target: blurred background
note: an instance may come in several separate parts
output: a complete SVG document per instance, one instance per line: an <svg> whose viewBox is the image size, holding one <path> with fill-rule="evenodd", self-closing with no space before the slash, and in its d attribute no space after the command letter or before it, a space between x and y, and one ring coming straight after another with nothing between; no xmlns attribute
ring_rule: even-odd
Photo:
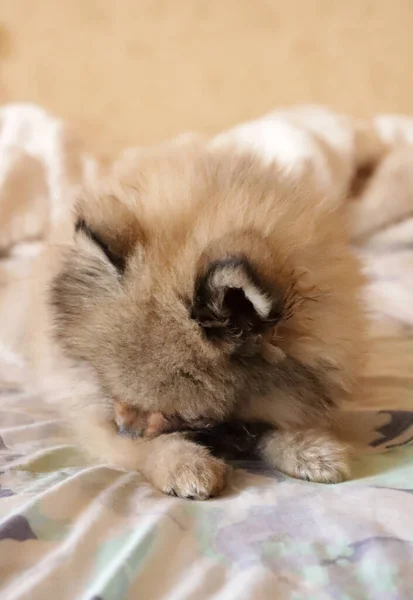
<svg viewBox="0 0 413 600"><path fill-rule="evenodd" d="M201 130L212 133L244 120L258 116L278 106L304 102L321 103L356 116L368 116L378 112L413 112L413 87L411 73L413 58L413 0L52 0L2 0L0 15L0 102L27 101L37 103L73 124L92 149L111 154L126 146L158 141L184 130Z"/></svg>

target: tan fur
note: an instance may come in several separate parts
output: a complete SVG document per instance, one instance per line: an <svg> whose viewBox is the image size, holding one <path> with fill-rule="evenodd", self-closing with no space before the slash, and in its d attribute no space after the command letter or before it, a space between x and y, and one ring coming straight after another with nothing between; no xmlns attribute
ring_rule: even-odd
<svg viewBox="0 0 413 600"><path fill-rule="evenodd" d="M142 412L176 415L185 420L240 418L248 421L263 420L282 428L265 444L264 457L291 474L321 481L336 481L347 473L346 451L327 434L313 432L327 429L338 405L353 395L364 353L364 322L358 295L361 280L357 263L349 250L343 223L326 199L314 197L309 187L295 188L273 167L263 167L252 155L209 149L207 142L183 143L132 154L115 166L112 177L81 199L73 217L61 223L39 263L31 295L31 308L27 342L33 375L41 393L62 411L91 457L121 467L141 470L160 490L184 496L204 498L219 492L224 484L226 465L177 432L150 439L134 440L118 436L114 420L114 397ZM231 261L236 256L236 288L239 284L259 325L246 335L230 326L232 316L222 296L231 286ZM203 278L212 288L211 314L219 313L216 322L207 322L202 311L192 319L197 283ZM120 274L94 241L82 230L74 234L74 223L80 220L126 263L124 272ZM282 307L282 316L273 324L267 317L268 300ZM217 263L220 275L208 278L208 270ZM207 338L211 330L217 333L216 339ZM305 467L293 466L303 460Z"/></svg>
<svg viewBox="0 0 413 600"><path fill-rule="evenodd" d="M350 471L348 460L349 454L345 446L340 441L330 434L316 429L310 429L302 431L279 431L264 437L262 444L262 455L269 465L275 467L293 477L323 483L337 483L349 477Z"/></svg>

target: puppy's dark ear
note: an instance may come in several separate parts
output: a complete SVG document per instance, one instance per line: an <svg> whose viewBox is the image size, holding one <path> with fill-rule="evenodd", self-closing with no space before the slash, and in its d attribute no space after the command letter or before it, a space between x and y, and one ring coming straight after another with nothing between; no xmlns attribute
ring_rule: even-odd
<svg viewBox="0 0 413 600"><path fill-rule="evenodd" d="M282 318L283 304L280 294L271 289L260 278L247 259L235 257L214 262L208 266L206 272L198 278L196 285L192 316L204 330L207 338L231 342L243 343L249 335L258 334L272 327Z"/></svg>
<svg viewBox="0 0 413 600"><path fill-rule="evenodd" d="M75 232L76 236L92 244L99 255L111 264L121 273L125 270L127 258L133 251L137 244L142 243L143 237L141 229L136 216L131 209L119 201L115 196L109 194L98 197L92 196L86 196L80 199L75 208Z"/></svg>

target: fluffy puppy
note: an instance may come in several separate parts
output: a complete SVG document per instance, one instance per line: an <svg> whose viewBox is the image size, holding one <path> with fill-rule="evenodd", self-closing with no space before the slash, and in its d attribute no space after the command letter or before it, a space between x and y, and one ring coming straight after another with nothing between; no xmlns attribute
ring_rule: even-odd
<svg viewBox="0 0 413 600"><path fill-rule="evenodd" d="M348 246L342 220L326 199L315 197L309 186L298 189L272 166L263 166L253 155L209 148L207 142L185 143L128 156L94 192L84 194L39 261L31 308L31 323L27 330L33 376L41 394L57 405L92 458L120 467L139 470L160 490L183 497L206 498L219 493L225 484L226 465L180 431L168 434L159 421L154 424L157 435L138 439L118 435L114 411L115 399L145 414L159 413L167 420L176 418L185 422L235 420L266 423L275 427L261 436L259 453L271 465L295 477L324 482L338 482L349 474L345 447L328 432L336 410L352 394L357 383L364 346L364 321L359 299L360 276L358 265Z"/></svg>

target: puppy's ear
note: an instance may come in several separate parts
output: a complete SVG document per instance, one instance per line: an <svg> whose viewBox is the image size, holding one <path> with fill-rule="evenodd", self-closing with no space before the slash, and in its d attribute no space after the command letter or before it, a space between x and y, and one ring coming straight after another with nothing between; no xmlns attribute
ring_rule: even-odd
<svg viewBox="0 0 413 600"><path fill-rule="evenodd" d="M127 259L139 243L143 242L143 235L138 220L131 207L127 206L111 194L96 196L86 196L79 200L75 208L75 236L83 247L114 266L120 274L125 270Z"/></svg>
<svg viewBox="0 0 413 600"><path fill-rule="evenodd" d="M205 334L209 339L214 340L242 344L250 335L259 334L272 327L283 317L283 302L280 294L273 290L261 280L256 271L246 259L235 257L214 262L208 266L205 273L199 277L196 285L194 302L191 315L204 330Z"/></svg>

